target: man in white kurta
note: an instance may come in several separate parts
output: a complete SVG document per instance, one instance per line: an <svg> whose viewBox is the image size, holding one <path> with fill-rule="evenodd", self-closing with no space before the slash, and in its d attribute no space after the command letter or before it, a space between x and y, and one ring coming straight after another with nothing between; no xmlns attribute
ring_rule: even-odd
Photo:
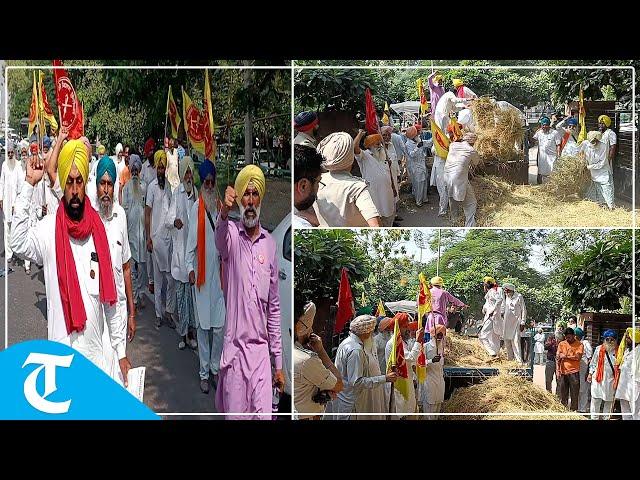
<svg viewBox="0 0 640 480"><path fill-rule="evenodd" d="M405 360L409 374L409 383L410 381L409 395L407 399L396 390L394 393L392 408L392 412L398 413L411 414L416 412L417 405L416 394L413 385L413 378L415 377L412 367L416 364L420 350L420 343L423 337L423 330L416 331L416 340L410 350L406 340L410 335L408 317L402 317L402 319L398 320L401 333ZM384 352L385 368L381 371L385 372L393 349L393 341L394 319L389 318L380 323L380 329L392 332L391 338L387 341ZM391 382L385 384L385 402L388 406L391 390L394 386ZM402 416L393 416L392 419L397 420L402 419Z"/></svg>
<svg viewBox="0 0 640 480"><path fill-rule="evenodd" d="M450 143L447 159L444 168L444 181L451 213L455 219L459 208L462 208L465 218L465 227L475 227L475 215L477 208L477 202L474 190L469 180L469 172L470 166L479 163L480 158L477 152L473 147L477 136L471 133L465 133L460 141Z"/></svg>
<svg viewBox="0 0 640 480"><path fill-rule="evenodd" d="M189 218L189 230L186 251L186 263L190 282L193 288L200 368L199 373L201 391L206 394L209 390L209 373L213 374L213 384L216 389L223 345L226 311L221 282L221 266L220 257L215 242L215 220L217 213L215 202L215 186L216 172L212 162L206 160L200 165L199 172L202 183L199 199L191 207ZM199 228L204 232L203 236L198 234ZM201 258L205 258L204 265L200 263ZM201 209L205 210L203 215Z"/></svg>
<svg viewBox="0 0 640 480"><path fill-rule="evenodd" d="M515 291L515 285L506 282L503 286L504 295L504 329L503 338L508 360L515 360L520 363L523 363L521 348L521 338L520 331L525 327L527 313L524 299L522 295Z"/></svg>
<svg viewBox="0 0 640 480"><path fill-rule="evenodd" d="M485 295L485 301L482 311L484 315L484 321L481 330L478 335L479 340L489 355L496 357L500 349L500 339L504 328L502 318L502 313L504 298L503 290L492 277L485 277L483 280Z"/></svg>
<svg viewBox="0 0 640 480"><path fill-rule="evenodd" d="M595 131L590 131L587 136L587 140L582 142L579 151L583 155L592 180L590 188L586 195L587 199L594 201L600 204L605 203L609 209L613 209L615 205L613 176L612 173L612 168L608 159L608 150L607 143L602 141L602 133Z"/></svg>
<svg viewBox="0 0 640 480"><path fill-rule="evenodd" d="M396 193L394 199L397 206L399 199L399 188L398 181L400 174L400 161L403 155L403 150L396 150L396 147L392 140L393 127L389 126L381 127L381 132L383 137L384 143L390 163L392 178Z"/></svg>
<svg viewBox="0 0 640 480"><path fill-rule="evenodd" d="M110 342L118 357L122 374L125 378L130 365L126 355L126 333L117 314L117 304L103 304L100 299L100 266L105 267L97 259L96 249L92 232L85 239L77 239L69 234L69 242L77 275L79 288L86 317L84 329L68 332L62 304L59 282L59 276L67 273L58 271L56 245L56 216L47 216L31 229L29 212L34 186L42 178L43 170L27 165L26 180L16 201L14 221L10 241L13 250L19 257L33 261L43 267L46 291L48 339L68 345L77 350L99 367L106 371L103 349L103 333L106 321ZM84 190L85 177L88 177L88 157L86 149L81 141L73 140L66 143L60 154L60 163L58 177L65 186L64 200L58 207L82 212L80 216L88 214L89 207Z"/></svg>
<svg viewBox="0 0 640 480"><path fill-rule="evenodd" d="M6 160L2 164L0 176L0 209L3 213L5 224L6 237L7 241L4 242L7 262L11 262L13 254L10 243L8 240L11 236L12 226L12 221L15 208L15 204L18 194L20 185L24 182L24 177L25 173L15 157L15 150L12 143L7 143L7 155Z"/></svg>
<svg viewBox="0 0 640 480"><path fill-rule="evenodd" d="M616 333L612 330L606 330L603 335L603 343L595 348L589 369L589 375L587 379L591 384L591 408L590 406L591 419L609 419L612 405L614 400L614 384L616 352Z"/></svg>
<svg viewBox="0 0 640 480"><path fill-rule="evenodd" d="M141 170L140 177L145 183L147 187L155 180L157 176L156 167L154 161L154 156L155 142L151 137L145 142L143 154L144 158ZM153 261L151 252L147 251L146 273L149 285L149 290L153 295L154 291L154 276ZM145 242L147 242L148 238L145 230Z"/></svg>
<svg viewBox="0 0 640 480"><path fill-rule="evenodd" d="M170 263L171 253L171 233L167 226L171 195L170 187L165 177L166 155L164 151L160 150L154 154L154 161L157 171L157 176L147 187L145 215L145 224L147 240L147 251L152 253L154 284L154 298L156 321L155 326L159 330L165 317L170 328L175 328L175 322L173 318L175 310L175 282L171 275ZM162 290L165 290L165 297L163 301Z"/></svg>
<svg viewBox="0 0 640 480"><path fill-rule="evenodd" d="M558 132L550 127L550 119L543 115L540 120L541 128L533 135L533 139L537 142L538 146L537 161L539 175L542 183L546 181L553 170L555 162L560 153L560 147L562 139Z"/></svg>
<svg viewBox="0 0 640 480"><path fill-rule="evenodd" d="M345 420L350 419L361 420L384 419L388 408L385 403L384 386L385 382L394 382L397 378L397 374L393 372L386 374L381 373L380 367L372 337L376 322L375 316L363 315L351 320L349 336L342 341L338 348L335 359L335 365L343 379L344 389L337 394L337 398L327 405L327 413L338 413L347 415L335 415L332 419ZM373 413L379 415L354 415L359 413Z"/></svg>
<svg viewBox="0 0 640 480"><path fill-rule="evenodd" d="M610 127L612 123L611 118L606 115L600 115L598 118L598 124L599 130L602 135L601 141L606 144L607 148L607 157L609 161L609 167L612 169L614 159L616 154L617 146L617 137L614 131Z"/></svg>
<svg viewBox="0 0 640 480"><path fill-rule="evenodd" d="M640 340L640 328L627 328L627 329L618 350L616 361L620 369L619 383L616 391L615 398L620 400L621 411L623 420L640 420L640 350L639 346Z"/></svg>
<svg viewBox="0 0 640 480"><path fill-rule="evenodd" d="M97 190L98 196L98 211L103 222L108 239L118 299L116 305L118 325L118 331L129 331L129 341L133 340L133 335L135 331L135 312L131 289L131 275L130 264L131 254L128 236L126 216L123 208L113 200L114 180L110 177L117 174L117 170L112 160L108 157L102 157L96 168L98 180ZM105 370L113 379L122 384L125 383L119 369L117 352L111 345L109 341L108 328L104 328L103 337L103 347L105 359Z"/></svg>
<svg viewBox="0 0 640 480"><path fill-rule="evenodd" d="M172 138L168 140L170 141L169 147L165 149L167 157L167 163L166 176L168 181L171 186L172 192L176 190L181 183L181 177L179 173L179 161L177 147L177 143L176 139Z"/></svg>
<svg viewBox="0 0 640 480"><path fill-rule="evenodd" d="M406 134L407 141L405 145L407 156L407 166L412 186L412 191L416 202L416 206L420 207L428 201L427 193L428 191L428 183L426 162L427 148L423 141L419 138L416 127L412 126L407 129Z"/></svg>
<svg viewBox="0 0 640 480"><path fill-rule="evenodd" d="M445 325L436 325L430 332L430 340L424 344L424 349L426 360L426 378L424 383L418 385L419 395L424 413L436 413L440 412L445 393L444 368L444 353L446 329ZM425 415L425 419L437 419L437 415Z"/></svg>
<svg viewBox="0 0 640 480"><path fill-rule="evenodd" d="M131 180L123 187L122 206L126 214L128 235L131 254L134 263L133 288L134 301L136 308L145 308L145 293L147 275L146 271L147 259L147 254L145 238L144 214L146 190L146 183L140 178L141 162L139 155L131 154L130 159Z"/></svg>
<svg viewBox="0 0 640 480"><path fill-rule="evenodd" d="M578 412L582 413L586 413L589 411L590 401L590 392L591 386L589 382L587 382L587 378L590 362L593 355L593 349L588 339L584 338L584 332L581 328L577 327L574 330L576 336L583 346L583 354L580 361L580 386L578 400Z"/></svg>
<svg viewBox="0 0 640 480"><path fill-rule="evenodd" d="M355 155L357 161L363 178L367 181L373 201L381 217L382 222L382 226L391 227L395 216L395 202L390 167L386 160L385 152L382 145L383 141L381 134L368 135L365 139L365 150L359 149L359 142L364 133L361 131L356 138L354 143Z"/></svg>
<svg viewBox="0 0 640 480"><path fill-rule="evenodd" d="M185 156L180 160L179 173L181 182L176 188L173 194L167 220L167 227L171 231L172 242L171 275L176 284L176 297L178 320L177 330L181 338L178 347L181 351L188 345L194 349L198 346L194 338L188 338L189 328L195 329L194 308L192 290L189 280L189 272L186 261L187 239L192 220L190 213L192 207L197 198L198 193L193 181L194 164L190 156Z"/></svg>

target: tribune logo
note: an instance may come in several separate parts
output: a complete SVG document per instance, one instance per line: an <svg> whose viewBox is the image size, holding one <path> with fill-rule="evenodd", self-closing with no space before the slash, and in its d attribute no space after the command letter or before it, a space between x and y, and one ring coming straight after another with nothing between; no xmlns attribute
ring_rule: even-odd
<svg viewBox="0 0 640 480"><path fill-rule="evenodd" d="M26 365L35 364L40 365L29 374L24 383L24 395L29 404L36 409L42 412L50 414L63 414L68 412L72 400L57 402L50 401L45 398L57 391L56 380L56 367L61 367L68 368L71 364L74 356L73 354L65 356L37 353L30 353L22 367L23 369ZM43 395L39 394L36 388L37 379L39 375L44 369L44 382L45 386Z"/></svg>

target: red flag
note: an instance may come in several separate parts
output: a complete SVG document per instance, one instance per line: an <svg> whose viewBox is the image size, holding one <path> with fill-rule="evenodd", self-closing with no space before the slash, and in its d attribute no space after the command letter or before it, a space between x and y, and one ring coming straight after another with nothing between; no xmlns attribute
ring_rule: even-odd
<svg viewBox="0 0 640 480"><path fill-rule="evenodd" d="M60 113L60 120L61 126L70 129L69 134L69 139L77 139L84 135L84 126L83 109L78 99L74 88L65 69L55 69L54 74L56 94L56 99ZM63 66L61 60L53 60L53 66Z"/></svg>
<svg viewBox="0 0 640 480"><path fill-rule="evenodd" d="M340 333L343 329L345 324L352 319L355 314L354 302L348 278L347 269L343 267L342 270L339 288L338 307L334 329L334 333Z"/></svg>
<svg viewBox="0 0 640 480"><path fill-rule="evenodd" d="M369 88L367 88L365 94L365 105L366 111L365 124L365 128L368 134L375 134L379 132L378 120L376 111L372 96Z"/></svg>

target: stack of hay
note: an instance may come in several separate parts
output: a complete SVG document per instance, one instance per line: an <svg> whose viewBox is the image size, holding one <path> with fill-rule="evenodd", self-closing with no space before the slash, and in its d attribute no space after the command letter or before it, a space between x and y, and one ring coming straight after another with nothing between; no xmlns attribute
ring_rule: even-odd
<svg viewBox="0 0 640 480"><path fill-rule="evenodd" d="M521 365L514 361L507 360L502 351L497 359L492 358L481 345L477 338L471 338L448 332L446 337L444 361L444 366L465 367L487 367L504 369L517 368L521 368Z"/></svg>
<svg viewBox="0 0 640 480"><path fill-rule="evenodd" d="M584 159L578 156L561 156L555 162L553 171L550 176L549 181L541 186L541 189L561 199L576 195L582 195L586 187L592 181Z"/></svg>
<svg viewBox="0 0 640 480"><path fill-rule="evenodd" d="M447 419L562 419L581 420L585 418L579 414L568 410L561 404L556 396L531 382L525 378L501 372L499 375L491 377L479 384L455 390L453 394L443 405L443 412L450 413L469 413L469 416L446 416ZM511 415L476 415L487 413L507 413ZM551 415L554 413L563 415Z"/></svg>
<svg viewBox="0 0 640 480"><path fill-rule="evenodd" d="M480 97L471 103L469 108L472 112L478 137L474 147L484 162L492 162L505 163L518 157L518 146L522 145L524 134L524 130L519 112L514 109L500 109L489 97Z"/></svg>

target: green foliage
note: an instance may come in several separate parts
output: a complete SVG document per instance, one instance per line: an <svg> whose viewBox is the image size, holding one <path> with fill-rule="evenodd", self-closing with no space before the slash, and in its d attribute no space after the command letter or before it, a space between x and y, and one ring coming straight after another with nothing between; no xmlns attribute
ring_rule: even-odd
<svg viewBox="0 0 640 480"><path fill-rule="evenodd" d="M370 272L370 260L362 243L358 241L356 233L350 230L296 230L295 235L295 273L294 288L306 298L314 299L329 298L337 298L342 268L346 267L348 271L355 299L357 294L353 289L354 283L363 280Z"/></svg>
<svg viewBox="0 0 640 480"><path fill-rule="evenodd" d="M624 297L632 298L632 244L630 231L624 230L615 232L598 241L583 252L570 257L561 267L564 279L563 286L567 292L565 303L575 311L590 311L617 310L621 308Z"/></svg>

